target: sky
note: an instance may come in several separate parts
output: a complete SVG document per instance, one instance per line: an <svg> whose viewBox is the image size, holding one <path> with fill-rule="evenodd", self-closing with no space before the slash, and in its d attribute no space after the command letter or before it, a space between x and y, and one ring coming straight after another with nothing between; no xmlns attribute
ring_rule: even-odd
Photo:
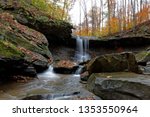
<svg viewBox="0 0 150 117"><path fill-rule="evenodd" d="M74 5L72 9L71 9L69 13L71 17L71 20L74 25L78 25L80 22L80 12L79 1L77 0ZM86 0L87 6L88 11L90 8L90 1L92 0ZM81 9L81 20L82 22L84 18L83 13L83 9Z"/></svg>
<svg viewBox="0 0 150 117"><path fill-rule="evenodd" d="M77 2L75 2L75 4L71 10L70 9L69 15L70 13L72 23L77 25L79 22L79 14L80 10L79 7L79 3Z"/></svg>
<svg viewBox="0 0 150 117"><path fill-rule="evenodd" d="M75 4L69 13L71 17L71 20L74 25L78 25L80 22L80 9L79 5L80 3L78 2L83 0L76 0ZM87 7L87 11L89 11L91 7L91 2L92 0L85 0L86 2ZM81 9L82 13L81 11L81 17L82 21L81 19L82 22L84 18L83 12L83 9ZM118 4L123 4L121 3L125 0L116 0ZM136 2L140 2L142 0L136 0ZM99 4L99 0L95 1L98 2L95 4ZM106 2L106 0L103 0L103 2ZM94 0L93 1L93 5L94 4ZM127 0L127 4L128 2L128 0ZM129 0L130 2L132 1L130 0ZM150 1L150 0L147 0L149 1Z"/></svg>

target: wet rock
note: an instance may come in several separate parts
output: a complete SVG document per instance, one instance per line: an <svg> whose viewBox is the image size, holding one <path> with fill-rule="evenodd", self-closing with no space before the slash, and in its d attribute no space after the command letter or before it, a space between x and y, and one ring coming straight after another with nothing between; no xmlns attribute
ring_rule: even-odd
<svg viewBox="0 0 150 117"><path fill-rule="evenodd" d="M150 47L149 48L148 46L147 51L150 51Z"/></svg>
<svg viewBox="0 0 150 117"><path fill-rule="evenodd" d="M13 75L18 73L19 75L22 74L36 75L35 74L35 68L38 72L38 67L45 68L49 67L48 66L52 61L52 57L50 52L48 48L48 42L44 35L36 31L18 23L10 13L7 13L3 12L5 13L0 13L0 59L0 70L1 76L8 75Z"/></svg>
<svg viewBox="0 0 150 117"><path fill-rule="evenodd" d="M22 74L24 70L26 70L28 66L29 63L22 59L19 59L15 58L17 59L13 58L1 58L0 61L0 80L5 81L7 81L9 77L10 79L10 77L15 75L18 74ZM30 72L25 72L23 73L27 75L28 74L29 76L34 74L34 76L36 75L32 72L28 73Z"/></svg>
<svg viewBox="0 0 150 117"><path fill-rule="evenodd" d="M89 73L89 74L93 73L110 72L114 72L129 71L137 73L141 73L141 71L138 66L137 62L133 53L127 52L123 53L108 54L102 55L91 60L87 65L87 70Z"/></svg>
<svg viewBox="0 0 150 117"><path fill-rule="evenodd" d="M149 74L150 76L150 65L146 65L148 66L144 67L144 72L145 74Z"/></svg>
<svg viewBox="0 0 150 117"><path fill-rule="evenodd" d="M149 93L150 87L150 79L148 75L141 75L132 73L124 72L120 72L118 73L100 73L92 74L88 80L87 88L96 95L102 98L103 99L107 99L112 100L110 99L117 100L128 100L135 99L150 99L150 91ZM110 77L108 79L108 76L112 76Z"/></svg>
<svg viewBox="0 0 150 117"><path fill-rule="evenodd" d="M35 69L30 63L23 59L8 58L4 58L2 59L1 57L0 62L0 74L1 72L0 77L1 77L0 80L5 81L10 80L8 79L13 79L14 81L14 79L18 80L15 78L14 77L18 76L27 77L25 78L30 77L36 77L37 72L36 71Z"/></svg>
<svg viewBox="0 0 150 117"><path fill-rule="evenodd" d="M84 96L79 93L81 92L72 92L74 93L59 94L45 94L37 95L29 96L22 99L25 100L100 100L100 98L96 96L89 92L88 95L84 95Z"/></svg>
<svg viewBox="0 0 150 117"><path fill-rule="evenodd" d="M47 94L39 95L35 95L24 98L22 99L25 100L58 100L71 99L74 97L79 95L81 93L79 92L72 92L74 93L62 94Z"/></svg>
<svg viewBox="0 0 150 117"><path fill-rule="evenodd" d="M143 72L143 74L149 74L150 76L150 64L148 64L144 66L140 66L140 67Z"/></svg>
<svg viewBox="0 0 150 117"><path fill-rule="evenodd" d="M77 70L79 67L76 63L69 60L61 60L57 62L53 65L53 68L54 72L64 74L74 74Z"/></svg>
<svg viewBox="0 0 150 117"><path fill-rule="evenodd" d="M139 65L146 66L147 64L150 60L150 51L149 50L147 51L143 51L136 54L136 58L138 62Z"/></svg>
<svg viewBox="0 0 150 117"><path fill-rule="evenodd" d="M25 69L22 69L22 75L26 76L35 77L37 73L34 67L33 66L29 66Z"/></svg>
<svg viewBox="0 0 150 117"><path fill-rule="evenodd" d="M82 73L81 72L80 79L81 77L81 81L87 81L89 77L89 72L87 71Z"/></svg>

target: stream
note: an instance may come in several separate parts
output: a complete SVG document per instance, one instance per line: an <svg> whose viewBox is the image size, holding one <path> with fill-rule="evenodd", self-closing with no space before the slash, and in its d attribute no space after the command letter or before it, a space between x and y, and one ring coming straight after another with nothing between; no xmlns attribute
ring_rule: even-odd
<svg viewBox="0 0 150 117"><path fill-rule="evenodd" d="M67 75L61 74L57 74L53 72L53 67L49 65L49 69L44 72L37 75L38 78L36 78L27 82L28 83L23 83L11 82L6 84L2 84L0 87L0 99L10 100L19 99L25 99L31 100L29 99L42 100L55 100L74 99L72 100L79 99L101 99L99 98L90 92L86 90L85 84L81 84L80 81L80 76L77 72L81 69L77 70L76 74L71 74ZM76 61L81 62L85 61L89 59L90 59L90 55L88 53L88 41L84 40L83 40L78 37L77 40L77 45L76 49L75 56Z"/></svg>
<svg viewBox="0 0 150 117"><path fill-rule="evenodd" d="M0 97L1 101L3 99L7 100L7 99L11 100L12 99L45 99L49 100L66 99L99 99L98 97L86 90L85 85L79 83L80 79L80 75L69 75L55 74L51 71L48 68L48 70L41 74L38 74L38 79L36 79L32 80L27 83L19 83L13 82L1 85L0 90Z"/></svg>

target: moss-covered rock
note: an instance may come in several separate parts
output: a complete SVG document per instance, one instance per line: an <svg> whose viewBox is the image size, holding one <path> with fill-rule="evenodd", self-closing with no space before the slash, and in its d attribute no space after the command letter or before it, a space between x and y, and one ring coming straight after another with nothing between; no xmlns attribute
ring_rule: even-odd
<svg viewBox="0 0 150 117"><path fill-rule="evenodd" d="M129 71L137 73L138 73L142 72L139 70L137 62L133 53L127 52L129 53L123 53L109 54L103 55L95 58L90 61L87 66L87 69L90 74L93 73L109 72L114 72Z"/></svg>
<svg viewBox="0 0 150 117"><path fill-rule="evenodd" d="M57 43L67 42L64 40L71 38L71 30L73 27L68 23L64 21L54 19L48 14L43 11L37 7L33 5L31 0L14 0L10 2L4 2L4 0L1 0L0 3L0 11L3 12L3 11L8 12L14 15L14 18L20 23L36 30L44 34L48 39L50 43L59 44Z"/></svg>
<svg viewBox="0 0 150 117"><path fill-rule="evenodd" d="M22 58L24 56L22 52L18 50L18 48L14 45L8 41L2 40L4 41L0 40L0 56L6 58Z"/></svg>
<svg viewBox="0 0 150 117"><path fill-rule="evenodd" d="M17 74L15 72L19 73L18 69L21 69L21 71L25 71L22 69L25 69L29 67L29 65L31 65L36 69L38 70L43 68L47 68L49 63L53 60L52 59L50 51L48 49L48 42L44 35L34 30L29 28L26 26L22 25L15 20L13 16L9 13L3 12L5 13L0 13L0 75L6 75L9 70L12 71L9 75L13 74Z"/></svg>

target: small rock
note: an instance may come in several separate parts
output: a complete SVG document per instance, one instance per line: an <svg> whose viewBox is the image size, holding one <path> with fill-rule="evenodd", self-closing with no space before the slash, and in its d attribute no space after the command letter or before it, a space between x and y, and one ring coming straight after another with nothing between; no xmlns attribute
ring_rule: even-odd
<svg viewBox="0 0 150 117"><path fill-rule="evenodd" d="M89 72L87 71L83 73L79 76L81 77L81 81L87 81L89 76Z"/></svg>

